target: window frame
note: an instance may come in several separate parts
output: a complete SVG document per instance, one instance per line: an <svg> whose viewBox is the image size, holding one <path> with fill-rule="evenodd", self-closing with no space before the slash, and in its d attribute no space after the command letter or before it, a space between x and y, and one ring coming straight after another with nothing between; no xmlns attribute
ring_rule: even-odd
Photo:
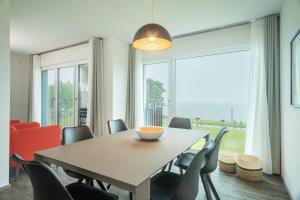
<svg viewBox="0 0 300 200"><path fill-rule="evenodd" d="M180 59L184 59L210 56L219 55L231 53L247 51L251 51L250 45L237 45L239 46L231 47L227 47L208 51L202 52L194 52L170 56L166 58L152 59L143 60L142 64L143 70L143 86L142 84L143 90L143 106L145 102L145 65L157 64L162 63L168 63L168 71L169 69L168 78L168 90L169 88L168 97L168 111L169 121L174 117L176 116L176 101L177 103L176 96L176 61Z"/></svg>
<svg viewBox="0 0 300 200"><path fill-rule="evenodd" d="M56 124L59 124L59 70L63 68L73 67L73 83L74 81L73 90L73 107L74 113L73 122L74 126L78 126L78 113L79 115L78 94L79 90L78 85L79 70L79 65L86 64L88 65L88 69L90 68L90 64L89 59L81 59L75 61L62 63L53 65L46 66L42 66L40 67L41 73L40 71L41 75L43 71L51 70L55 70L55 115L56 113L55 120ZM44 103L41 103L41 118L42 116L43 104ZM40 98L42 102L43 100L42 95ZM41 78L41 86L42 84L43 80ZM43 119L40 120L43 121Z"/></svg>

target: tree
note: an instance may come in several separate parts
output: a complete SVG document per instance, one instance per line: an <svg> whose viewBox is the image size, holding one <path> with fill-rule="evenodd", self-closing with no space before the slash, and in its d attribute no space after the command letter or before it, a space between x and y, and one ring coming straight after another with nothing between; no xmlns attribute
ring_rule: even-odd
<svg viewBox="0 0 300 200"><path fill-rule="evenodd" d="M154 80L150 78L147 78L146 83L146 103L148 107L160 107L164 106L164 99L163 94L165 91L164 86L163 88L163 83L159 81Z"/></svg>

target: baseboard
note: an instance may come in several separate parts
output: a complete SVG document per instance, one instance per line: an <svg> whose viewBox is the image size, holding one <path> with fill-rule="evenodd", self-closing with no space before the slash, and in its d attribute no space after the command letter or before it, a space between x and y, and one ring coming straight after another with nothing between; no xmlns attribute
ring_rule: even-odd
<svg viewBox="0 0 300 200"><path fill-rule="evenodd" d="M6 185L2 187L0 187L0 192L11 188L11 184L7 184L9 185Z"/></svg>
<svg viewBox="0 0 300 200"><path fill-rule="evenodd" d="M291 200L294 200L290 192L284 179L281 174L280 176L286 189L289 196Z"/></svg>

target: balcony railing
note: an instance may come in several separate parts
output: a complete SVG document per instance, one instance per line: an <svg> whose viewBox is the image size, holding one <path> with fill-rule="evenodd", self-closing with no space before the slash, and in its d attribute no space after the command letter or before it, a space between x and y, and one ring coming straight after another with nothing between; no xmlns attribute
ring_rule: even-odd
<svg viewBox="0 0 300 200"><path fill-rule="evenodd" d="M144 111L144 124L147 126L162 126L163 124L163 107L153 107L145 106Z"/></svg>

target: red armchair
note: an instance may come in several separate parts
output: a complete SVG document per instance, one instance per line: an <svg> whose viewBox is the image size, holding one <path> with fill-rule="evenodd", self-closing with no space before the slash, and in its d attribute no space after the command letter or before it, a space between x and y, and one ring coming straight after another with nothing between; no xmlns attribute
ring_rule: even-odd
<svg viewBox="0 0 300 200"><path fill-rule="evenodd" d="M31 128L40 127L40 124L37 122L20 122L22 123L17 123L11 124L11 126L17 129L24 129Z"/></svg>
<svg viewBox="0 0 300 200"><path fill-rule="evenodd" d="M12 125L20 123L20 120L10 120L10 125Z"/></svg>
<svg viewBox="0 0 300 200"><path fill-rule="evenodd" d="M53 126L40 127L26 128L23 127L20 129L15 128L17 127L11 126L10 133L10 156L15 153L20 155L26 160L34 160L34 152L58 146L60 145L60 133L61 131L59 126L55 125ZM11 160L10 163L10 167L15 168L17 167L16 172L16 180L17 178L19 165ZM34 124L35 126L38 124Z"/></svg>

